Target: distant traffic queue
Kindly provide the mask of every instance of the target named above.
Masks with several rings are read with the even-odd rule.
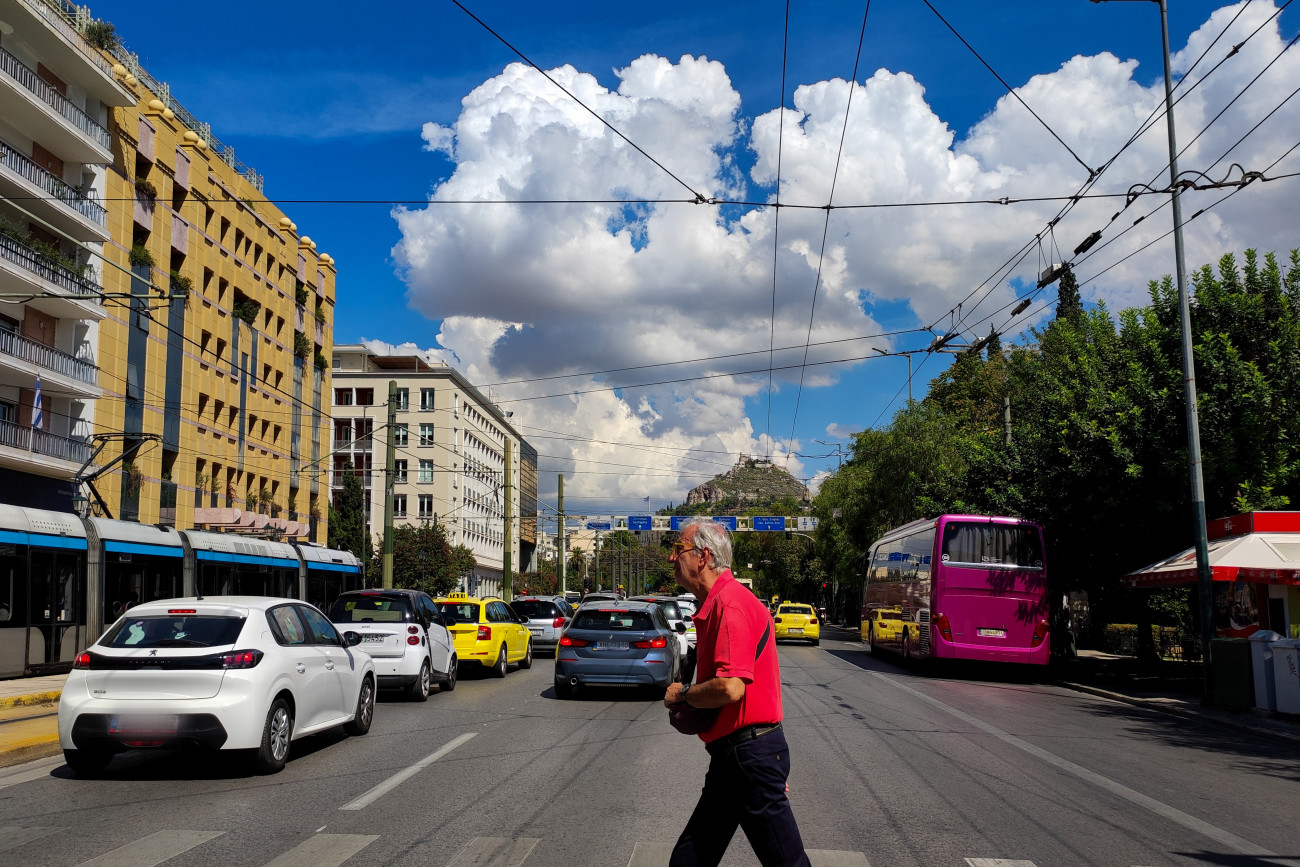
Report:
[[[363,587],[362,562],[350,552],[333,550],[308,542],[280,542],[234,534],[174,528],[0,504],[0,678],[68,670],[76,655],[131,606],[153,600],[200,595],[244,595],[292,597],[324,608],[343,591]]]

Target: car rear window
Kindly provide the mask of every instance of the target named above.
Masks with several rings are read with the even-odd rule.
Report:
[[[779,614],[795,614],[810,615],[813,613],[811,608],[806,606],[781,606],[778,611]]]
[[[234,644],[243,628],[246,618],[234,616],[193,615],[148,615],[136,617],[132,616],[124,618],[113,631],[99,643],[116,648],[139,648],[220,647]]]
[[[553,618],[561,616],[560,608],[553,602],[538,600],[516,600],[510,604],[512,609],[519,615],[531,619],[538,619]]]
[[[650,630],[654,628],[652,619],[648,612],[642,611],[583,609],[576,614],[573,624],[573,629],[612,630]]]
[[[481,607],[477,604],[465,603],[455,603],[446,602],[437,604],[437,608],[444,613],[453,615],[458,622],[478,623],[480,617],[479,611]]]
[[[373,596],[345,596],[340,598],[331,606],[328,617],[332,623],[390,622],[403,622],[409,619],[412,612],[411,604],[406,597]]]

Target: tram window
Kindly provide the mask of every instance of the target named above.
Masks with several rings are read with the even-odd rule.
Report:
[[[11,554],[0,553],[0,627],[20,627],[28,625],[27,612],[26,579],[26,558]]]

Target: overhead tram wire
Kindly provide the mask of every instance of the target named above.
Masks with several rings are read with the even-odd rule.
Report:
[[[787,443],[793,442],[801,401],[809,349],[815,318],[816,303],[820,288],[825,250],[829,229],[830,209],[837,184],[854,92],[856,88],[862,48],[865,40],[865,33],[871,2],[866,0],[852,75],[847,83],[848,93],[844,118],[828,197],[813,293],[810,305],[810,312],[808,330],[804,348],[803,362],[800,366],[800,376],[792,418],[791,433]],[[789,453],[787,449],[787,465]]]
[[[707,203],[707,199],[639,146],[541,68],[458,0],[451,0],[454,4],[512,52],[556,87],[606,127],[692,194],[696,203]]]
[[[778,151],[775,199],[773,213],[774,226],[773,231],[773,252],[771,310],[769,324],[769,362],[767,396],[766,419],[764,432],[768,442],[768,458],[771,458],[771,412],[773,385],[774,343],[775,313],[778,275],[780,202],[782,169],[784,119],[784,99],[786,88],[786,82],[788,55],[790,0],[786,0],[784,22],[781,82],[781,90],[778,105]]]

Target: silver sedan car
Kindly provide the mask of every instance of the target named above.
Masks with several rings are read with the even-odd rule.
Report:
[[[515,614],[526,620],[526,624],[532,636],[532,645],[535,652],[543,650],[555,650],[563,630],[573,616],[573,609],[563,596],[523,596],[513,600],[510,605]]]

